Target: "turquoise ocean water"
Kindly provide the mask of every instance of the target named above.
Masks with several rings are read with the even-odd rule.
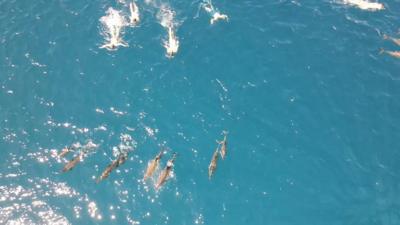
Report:
[[[156,224],[296,225],[325,224],[390,225],[400,224],[400,60],[380,53],[379,49],[400,50],[400,46],[382,39],[383,33],[400,38],[400,0],[381,0],[387,9],[375,12],[364,11],[333,0],[285,0],[213,1],[214,6],[230,17],[211,26],[204,10],[198,11],[200,1],[173,0],[161,2],[176,11],[177,31],[180,44],[178,55],[171,59],[167,58],[162,43],[167,34],[157,19],[158,8],[143,1],[137,2],[141,12],[141,24],[136,28],[126,27],[122,38],[130,45],[113,52],[98,48],[104,43],[100,19],[109,7],[128,13],[124,3],[108,0],[92,1],[57,0],[53,1],[0,0],[0,181],[0,224]],[[148,161],[160,151],[161,145],[169,149],[161,163],[161,169],[174,152],[178,152],[173,175],[159,192],[155,191],[151,180],[146,183],[140,182]],[[76,143],[86,144],[90,140],[98,145],[69,173],[61,173],[64,164],[79,152],[60,158],[56,155],[64,147]],[[223,130],[228,130],[228,153],[225,160],[220,160],[214,178],[208,180],[208,164]],[[94,181],[122,148],[132,149],[127,162],[111,173],[109,178],[98,184]]]

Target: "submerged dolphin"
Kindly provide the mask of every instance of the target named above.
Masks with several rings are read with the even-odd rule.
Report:
[[[161,151],[155,158],[150,161],[149,161],[147,169],[144,175],[143,180],[144,182],[147,178],[151,177],[154,172],[157,168],[159,164],[159,162],[163,154],[163,151]]]
[[[169,177],[169,176],[174,164],[173,164],[176,158],[177,153],[174,153],[172,157],[167,163],[166,167],[165,168],[161,173],[158,178],[158,180],[155,186],[156,189],[158,190],[165,182]]]
[[[221,158],[224,159],[226,155],[227,151],[227,136],[228,132],[225,131],[223,132],[224,134],[225,135],[223,140],[221,141],[217,141],[217,143],[221,145],[220,152]]]

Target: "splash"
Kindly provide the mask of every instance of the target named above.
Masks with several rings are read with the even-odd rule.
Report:
[[[124,27],[128,25],[128,23],[125,18],[120,11],[116,10],[111,7],[106,11],[106,15],[100,18],[100,20],[102,27],[102,34],[104,37],[106,41],[106,43],[99,48],[105,48],[108,50],[115,50],[120,46],[124,47],[128,47],[128,44],[123,40],[121,36],[124,32]]]
[[[229,17],[225,14],[220,13],[218,10],[219,9],[214,8],[214,7],[211,0],[204,0],[200,5],[199,9],[202,8],[211,16],[210,23],[211,24],[213,24],[219,20],[224,20],[228,21],[229,19]]]
[[[114,157],[118,157],[119,155],[123,154],[127,155],[128,154],[136,148],[137,144],[137,143],[129,134],[125,134],[123,133],[121,134],[120,135],[120,143],[112,148]]]
[[[382,10],[385,9],[384,5],[381,3],[375,2],[371,2],[367,0],[343,0],[343,3],[346,4],[350,5],[355,6],[363,10],[374,11]]]
[[[172,27],[177,26],[177,22],[174,20],[175,16],[175,11],[173,11],[169,5],[165,4],[161,4],[159,8],[159,12],[157,14],[157,18],[159,21],[160,25],[167,29],[170,27]]]
[[[102,215],[100,214],[97,206],[95,202],[93,201],[91,202],[89,202],[87,206],[88,210],[88,212],[90,216],[91,217],[95,219],[100,220],[102,219]]]
[[[95,150],[99,147],[99,144],[94,143],[91,139],[89,139],[86,144],[82,146],[82,152],[87,153],[93,152]]]

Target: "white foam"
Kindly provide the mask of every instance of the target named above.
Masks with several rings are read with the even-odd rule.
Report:
[[[175,12],[169,5],[165,4],[161,4],[159,7],[159,11],[157,14],[157,18],[159,21],[160,25],[167,29],[170,27],[175,27],[177,24],[174,19],[175,17]]]
[[[384,5],[381,3],[375,2],[371,2],[367,0],[343,0],[343,3],[346,4],[350,5],[355,6],[363,10],[374,11],[381,10],[385,9]]]

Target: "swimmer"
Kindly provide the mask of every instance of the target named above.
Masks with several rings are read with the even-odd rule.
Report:
[[[116,160],[112,161],[112,163],[108,165],[101,175],[96,181],[96,183],[98,183],[103,180],[109,177],[109,176],[113,169],[117,168],[118,167],[123,164],[126,160],[127,159],[127,155],[125,154],[120,154],[118,158]]]
[[[123,40],[122,39],[121,35],[123,34],[123,30],[124,28],[128,23],[125,18],[120,11],[116,10],[112,8],[110,8],[105,12],[108,14],[100,18],[100,21],[102,25],[103,34],[108,43],[106,43],[99,48],[104,48],[108,50],[116,50],[119,46],[128,47],[128,44]]]
[[[381,10],[385,9],[384,5],[380,3],[376,2],[370,2],[366,0],[343,0],[344,3],[356,6],[361,9],[364,10],[374,11]]]
[[[81,161],[83,157],[83,153],[80,153],[80,154],[67,163],[64,167],[62,171],[62,172],[66,172],[71,170]]]
[[[165,182],[169,177],[170,173],[172,170],[174,164],[173,164],[176,158],[177,153],[174,153],[171,159],[167,162],[167,166],[165,168],[161,173],[158,178],[158,180],[155,186],[156,190],[158,190]]]
[[[139,9],[135,2],[130,2],[129,6],[130,10],[130,24],[133,26],[135,26],[140,22]]]
[[[228,132],[224,131],[223,130],[224,138],[222,141],[218,141],[217,139],[217,143],[221,145],[220,152],[221,157],[224,161],[224,159],[226,155],[227,149],[226,151],[227,143],[227,136]]]
[[[116,50],[118,46],[126,47],[130,46],[119,37],[111,37],[110,42],[101,46],[100,47],[100,48],[104,48],[108,50]]]
[[[154,172],[157,168],[159,164],[159,162],[163,154],[163,151],[161,151],[155,158],[150,161],[149,161],[147,169],[144,175],[143,180],[144,182],[147,178],[151,177]]]
[[[379,53],[381,54],[385,53],[391,56],[396,58],[400,58],[400,51],[390,51],[382,49],[381,49]]]
[[[200,3],[200,7],[203,7],[206,12],[210,14],[212,18],[210,20],[210,24],[213,24],[219,20],[224,20],[228,21],[229,19],[227,15],[226,14],[222,14],[217,10],[213,7],[211,0]]]
[[[228,16],[224,14],[220,14],[219,12],[215,12],[212,16],[211,21],[210,19],[210,24],[214,24],[216,21],[220,20],[224,20],[228,21],[229,20]]]
[[[176,55],[177,52],[179,47],[179,42],[176,37],[172,28],[172,26],[169,26],[168,29],[168,42],[165,43],[164,46],[166,48],[167,52],[167,57],[170,58],[171,58]]]
[[[213,154],[210,164],[208,168],[209,179],[211,179],[211,178],[215,171],[217,167],[219,147],[219,144],[218,146]]]
[[[394,37],[389,37],[388,35],[384,34],[383,37],[384,38],[382,39],[389,40],[400,46],[400,39],[392,38]]]

